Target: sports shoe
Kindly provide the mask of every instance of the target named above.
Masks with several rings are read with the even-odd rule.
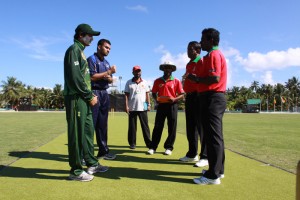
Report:
[[[193,158],[192,158],[185,156],[179,159],[180,161],[185,162],[189,162],[198,161],[199,159],[197,155]]]
[[[196,163],[195,163],[194,167],[203,167],[208,166],[208,160],[206,159],[201,159]]]
[[[214,179],[210,179],[203,176],[199,177],[201,178],[195,178],[193,179],[194,183],[202,185],[211,185],[209,184],[213,185],[216,185],[221,184],[220,178]]]
[[[91,175],[95,173],[101,172],[105,172],[109,169],[108,168],[107,166],[103,166],[99,164],[96,166],[92,166],[87,169],[87,173]]]
[[[117,155],[108,153],[102,156],[97,156],[98,159],[112,160],[113,160],[117,157],[115,156]]]
[[[135,149],[136,148],[135,145],[130,145],[129,149],[130,148],[131,149]]]
[[[72,174],[69,175],[69,180],[74,180],[78,181],[87,182],[93,180],[94,176],[86,173],[84,170],[80,175],[77,176]]]
[[[154,149],[149,149],[147,152],[147,154],[152,155],[156,152],[155,151]]]
[[[225,178],[225,175],[223,174],[219,174],[219,178]],[[205,174],[207,170],[203,169],[202,171],[202,175],[204,175]]]
[[[164,153],[164,155],[171,155],[172,153],[173,152],[169,149],[166,149]]]

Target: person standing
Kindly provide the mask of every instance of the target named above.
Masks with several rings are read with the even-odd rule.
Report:
[[[130,146],[130,149],[135,149],[136,145],[137,118],[139,117],[143,135],[144,141],[147,147],[150,148],[151,139],[150,138],[150,132],[148,124],[148,118],[147,111],[150,111],[150,107],[151,107],[149,94],[150,90],[148,85],[146,81],[141,78],[141,66],[134,66],[132,72],[134,77],[126,82],[125,89],[125,100],[126,112],[128,115],[128,142]]]
[[[75,30],[74,40],[74,44],[67,49],[64,59],[64,100],[66,111],[66,115],[68,134],[68,146],[69,164],[71,168],[69,178],[70,180],[85,181],[91,181],[95,177],[91,174],[98,172],[104,172],[108,170],[108,167],[100,165],[97,159],[94,155],[94,130],[91,107],[96,105],[98,101],[97,97],[92,94],[90,83],[90,78],[87,61],[83,51],[86,46],[90,46],[94,36],[100,35],[100,32],[94,31],[90,25],[86,24],[79,24]],[[84,171],[81,163],[82,157],[85,161],[87,166],[88,166],[87,173]]]
[[[112,74],[116,72],[116,65],[111,66],[105,58],[109,53],[111,48],[111,44],[109,40],[105,39],[99,39],[97,46],[97,52],[92,55],[87,59],[89,67],[91,79],[91,85],[94,95],[98,97],[98,103],[92,108],[94,127],[95,125],[96,138],[97,144],[99,148],[97,158],[102,158],[108,160],[112,160],[116,158],[116,155],[109,153],[109,148],[107,143],[108,139],[108,115],[110,104],[109,94],[108,94],[107,90],[109,87],[109,83],[113,82]]]
[[[172,72],[176,71],[176,66],[168,61],[160,65],[160,69],[164,72],[163,76],[155,80],[152,90],[152,95],[157,105],[157,110],[155,119],[155,123],[152,135],[152,141],[149,149],[146,153],[151,155],[155,153],[156,150],[161,139],[162,133],[164,126],[165,119],[167,118],[168,124],[168,136],[164,144],[165,151],[164,154],[167,155],[171,155],[174,148],[173,146],[175,141],[176,135],[177,121],[178,101],[183,98],[184,92],[181,82],[177,79],[172,76]]]
[[[225,96],[227,77],[227,70],[226,59],[218,47],[220,38],[220,34],[219,31],[213,28],[207,28],[202,31],[201,44],[202,50],[207,51],[207,55],[203,57],[203,67],[198,69],[197,76],[190,74],[186,77],[198,83],[199,83],[197,101],[200,106],[199,112],[201,116],[200,117],[204,132],[204,139],[207,146],[207,150],[209,169],[207,170],[202,170],[202,177],[193,179],[196,184],[206,185],[209,184],[221,184],[220,178],[224,178],[224,165],[225,157],[223,133],[223,117],[226,107],[226,100]]]
[[[187,162],[197,161],[194,166],[197,167],[203,167],[208,165],[206,146],[204,142],[203,135],[202,124],[197,122],[197,115],[201,115],[197,111],[198,105],[196,101],[197,97],[198,84],[186,78],[186,74],[195,74],[198,67],[202,67],[202,61],[200,56],[201,50],[201,44],[196,41],[191,41],[188,45],[187,50],[187,54],[190,59],[189,63],[187,63],[186,68],[186,72],[183,78],[184,83],[183,88],[186,94],[185,103],[186,130],[187,137],[188,143],[188,151],[185,156],[179,159],[180,161]],[[200,154],[200,161],[197,154],[198,150],[198,133],[200,136],[201,151]]]

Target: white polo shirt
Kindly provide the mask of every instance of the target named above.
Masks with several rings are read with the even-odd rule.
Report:
[[[140,83],[133,82],[133,79],[131,79],[127,81],[124,92],[129,94],[128,99],[129,112],[130,111],[145,111],[144,104],[146,101],[146,92],[150,92],[150,89],[146,81],[142,79]]]

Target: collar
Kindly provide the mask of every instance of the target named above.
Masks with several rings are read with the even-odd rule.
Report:
[[[83,49],[84,51],[85,47],[81,42],[76,39],[74,39],[74,43],[78,45],[82,51]]]
[[[217,47],[219,46],[213,46],[211,50],[207,52],[209,53],[208,54],[213,51],[216,50],[220,49]]]
[[[169,80],[171,81],[174,80],[174,79],[173,75],[171,75]],[[162,75],[161,79],[165,82],[167,82],[167,79],[166,81]]]
[[[131,81],[136,83],[135,79],[134,81],[134,76]],[[143,82],[143,80],[144,79],[140,78],[141,81],[139,83]]]
[[[95,57],[97,57],[99,61],[104,62],[105,61],[105,57],[104,56],[102,61],[97,53],[96,51],[94,54]]]
[[[201,58],[201,56],[199,55],[191,62],[197,63]]]

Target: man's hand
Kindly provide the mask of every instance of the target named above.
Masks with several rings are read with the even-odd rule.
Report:
[[[198,80],[197,76],[192,74],[188,74],[187,79],[191,80],[192,81],[197,83],[198,81]]]
[[[98,97],[97,96],[93,96],[92,100],[89,102],[90,106],[92,106],[92,107],[96,105],[98,102]]]
[[[113,67],[112,65],[110,69],[111,73],[112,74],[116,73],[117,68],[114,64]]]

